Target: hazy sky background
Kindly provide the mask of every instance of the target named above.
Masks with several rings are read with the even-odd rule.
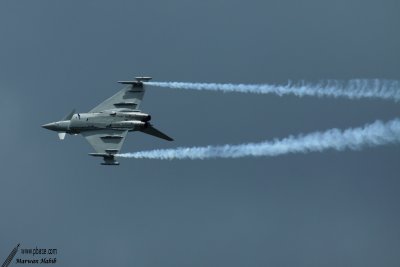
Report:
[[[400,79],[399,0],[277,1],[204,0],[200,1],[116,1],[97,0],[87,1],[1,0],[0,5],[0,109],[1,113],[0,238],[0,263],[18,242],[23,247],[58,248],[58,266],[370,266],[399,266],[400,260],[400,180],[400,145],[355,151],[287,155],[274,158],[256,158],[191,161],[167,161],[120,159],[121,167],[99,166],[100,160],[86,155],[93,150],[83,137],[68,136],[61,143],[55,133],[41,128],[42,124],[60,119],[74,108],[81,112],[87,111],[120,89],[116,81],[132,79],[135,75],[150,75],[157,81],[229,82],[237,83],[285,83],[289,80],[316,81],[322,79],[379,78]],[[177,141],[168,142],[138,133],[131,133],[121,152],[181,146],[253,142],[336,127],[343,128],[363,125],[378,119],[389,120],[399,115],[399,104],[380,100],[364,100],[322,99],[172,90],[164,88],[148,88],[142,107],[143,111],[152,114],[154,124]]]

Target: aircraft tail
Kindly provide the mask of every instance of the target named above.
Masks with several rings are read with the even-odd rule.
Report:
[[[149,126],[141,130],[140,131],[147,134],[163,139],[169,141],[173,141],[173,139],[160,131],[155,128],[150,124],[151,125],[147,125]]]

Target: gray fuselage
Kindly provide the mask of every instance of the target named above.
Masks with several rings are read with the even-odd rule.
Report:
[[[126,130],[131,131],[140,130],[146,127],[151,118],[151,116],[147,114],[137,111],[134,112],[130,111],[128,112],[109,112],[87,113],[80,113],[74,114],[70,120],[59,121],[43,125],[44,128],[55,131],[62,132],[66,132],[70,134],[78,134],[84,131],[87,131],[99,129],[107,129]]]

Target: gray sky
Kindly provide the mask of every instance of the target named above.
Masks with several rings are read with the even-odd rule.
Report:
[[[136,75],[151,75],[156,80],[215,82],[274,83],[303,79],[309,81],[324,79],[375,78],[400,79],[399,0],[281,1],[210,1],[105,1],[20,1],[2,0],[0,5],[0,110],[2,115],[0,201],[0,262],[19,241],[22,247],[58,248],[58,266],[388,266],[398,266],[400,261],[400,216],[398,212],[400,197],[400,146],[386,146],[367,150],[290,155],[273,158],[250,158],[231,160],[180,161],[120,160],[121,166],[114,168],[99,166],[99,160],[86,155],[93,150],[82,137],[69,136],[61,143],[56,134],[41,128],[42,124],[60,119],[74,108],[81,112],[87,111],[120,89],[114,81],[130,79]],[[267,95],[232,94],[172,90],[164,88],[149,88],[141,109],[152,114],[154,124],[177,140],[171,143],[138,133],[131,133],[123,148],[123,152],[182,146],[251,142],[337,127],[342,128],[364,125],[377,119],[388,120],[398,116],[399,104],[378,100],[358,101],[286,97]]]

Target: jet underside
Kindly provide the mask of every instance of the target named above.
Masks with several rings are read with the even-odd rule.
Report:
[[[115,155],[120,151],[126,136],[129,131],[140,131],[144,133],[170,141],[174,140],[158,130],[150,123],[151,115],[141,112],[139,109],[145,90],[143,82],[152,79],[149,77],[137,77],[135,81],[124,81],[119,83],[127,85],[120,91],[94,108],[90,111],[86,113],[78,113],[72,112],[60,121],[55,122],[43,125],[44,128],[58,132],[60,139],[64,139],[65,134],[82,134],[94,149],[95,153],[88,154],[97,157],[103,157],[103,165],[120,165],[115,159]]]

